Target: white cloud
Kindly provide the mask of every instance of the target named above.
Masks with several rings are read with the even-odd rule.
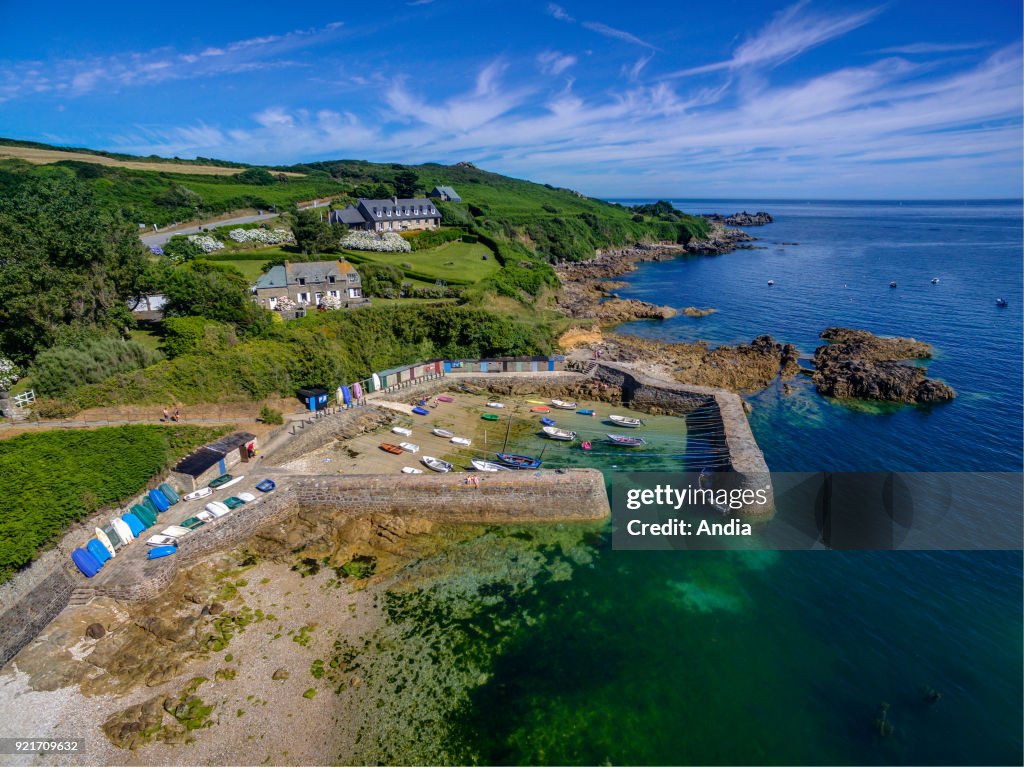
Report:
[[[555,3],[549,3],[546,9],[548,14],[558,20],[569,22],[575,22],[575,19],[559,5]]]
[[[921,42],[897,46],[879,49],[874,53],[887,54],[910,55],[968,51],[985,47],[989,44],[982,42],[950,43],[938,43]]]
[[[572,55],[560,53],[556,51],[545,51],[537,56],[538,63],[542,72],[547,75],[556,76],[560,74],[577,63],[577,58]]]
[[[588,29],[604,36],[616,39],[636,45],[654,50],[659,50],[656,46],[626,31],[611,27],[603,23],[590,21],[585,21],[580,24]]]

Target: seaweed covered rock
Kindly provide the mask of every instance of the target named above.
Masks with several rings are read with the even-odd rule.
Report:
[[[911,403],[928,403],[950,400],[956,396],[955,391],[943,382],[927,378],[926,369],[898,362],[905,359],[929,359],[932,353],[930,345],[911,338],[882,338],[864,330],[829,327],[820,336],[831,343],[816,349],[813,380],[820,394],[841,399],[862,399]]]

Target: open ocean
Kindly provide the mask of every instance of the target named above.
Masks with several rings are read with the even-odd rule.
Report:
[[[523,620],[495,662],[493,672],[450,725],[468,752],[487,764],[1020,764],[1022,760],[1022,556],[1020,552],[670,552],[614,552],[604,544],[592,565],[579,565],[570,579],[545,583],[519,601]],[[824,327],[842,325],[926,340],[937,350],[928,370],[957,389],[958,399],[936,407],[849,406],[827,401],[800,379],[790,395],[775,387],[750,397],[754,432],[772,470],[1022,471],[1022,214],[1020,202],[913,203],[674,200],[675,206],[690,213],[768,210],[777,223],[749,229],[759,249],[640,265],[619,295],[675,306],[716,307],[708,317],[628,324],[619,331],[665,340],[738,343],[766,333],[812,354]],[[884,701],[893,734],[880,738],[875,722]],[[927,688],[942,694],[937,704],[926,701]],[[1006,310],[995,307],[998,295],[1010,302]]]

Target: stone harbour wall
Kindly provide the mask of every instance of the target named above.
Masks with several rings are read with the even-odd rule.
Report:
[[[0,606],[8,608],[0,612],[0,668],[15,656],[19,650],[30,642],[68,605],[75,583],[53,555],[47,563],[38,561],[33,567],[31,582],[21,581],[17,590],[9,589],[2,594],[3,599]]]

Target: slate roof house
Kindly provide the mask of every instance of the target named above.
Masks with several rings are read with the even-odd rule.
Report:
[[[451,186],[435,186],[427,196],[431,198],[437,198],[444,201],[461,202],[461,198]]]
[[[349,206],[342,210],[331,210],[329,219],[330,223],[342,223],[353,229],[381,232],[390,231],[409,231],[436,228],[440,226],[441,215],[431,200],[424,198],[360,199],[356,206]]]
[[[308,308],[332,304],[335,300],[341,308],[352,308],[368,305],[370,300],[362,295],[361,279],[357,271],[347,260],[304,262],[294,263],[286,261],[284,265],[276,265],[258,279],[252,289],[256,302],[267,309],[280,311],[284,320],[304,316]],[[278,307],[282,298],[287,298],[294,304],[294,308]]]

